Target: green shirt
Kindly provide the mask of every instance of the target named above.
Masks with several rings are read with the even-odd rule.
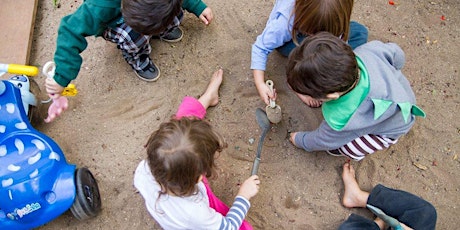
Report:
[[[331,128],[337,131],[341,130],[348,122],[351,117],[355,112],[361,103],[366,97],[369,91],[369,78],[367,70],[362,62],[359,57],[356,57],[357,62],[360,73],[359,81],[355,87],[349,92],[335,100],[328,101],[323,103],[322,108],[323,115],[325,120]]]
[[[54,80],[61,86],[66,87],[70,82],[76,78],[80,70],[82,62],[82,58],[80,54],[87,48],[87,42],[86,37],[91,36],[101,36],[105,29],[109,27],[115,27],[123,21],[121,10],[121,0],[85,0],[74,13],[62,18],[60,25],[58,29],[57,45],[54,57],[54,61],[56,65]],[[200,0],[183,0],[182,7],[186,10],[198,16],[202,13],[207,6]]]
[[[360,105],[367,96],[370,88],[368,71],[360,58],[356,56],[358,67],[360,71],[360,76],[358,84],[351,91],[335,100],[328,101],[323,103],[322,108],[323,116],[328,125],[334,130],[339,131],[343,129],[347,124]],[[407,122],[408,117],[412,114],[418,116],[425,117],[424,111],[408,102],[397,103],[401,110],[404,120]],[[393,103],[393,101],[371,98],[374,105],[374,120],[377,120],[389,107]]]

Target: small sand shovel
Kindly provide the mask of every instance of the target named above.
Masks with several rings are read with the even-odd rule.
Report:
[[[280,122],[282,118],[281,107],[275,103],[275,100],[269,99],[270,104],[266,106],[266,113],[268,118],[270,122],[276,124]],[[266,83],[272,93],[273,93],[274,88],[274,84],[272,80],[267,80]]]
[[[386,214],[380,209],[374,206],[367,204],[367,208],[372,211],[375,215],[381,219],[387,224],[395,230],[403,230],[403,228],[398,220]]]
[[[256,175],[258,171],[260,160],[263,143],[266,135],[270,129],[270,122],[267,117],[267,114],[262,109],[258,108],[256,110],[256,119],[258,123],[258,124],[262,131],[258,144],[256,156],[254,160],[252,169],[251,174],[252,175]]]

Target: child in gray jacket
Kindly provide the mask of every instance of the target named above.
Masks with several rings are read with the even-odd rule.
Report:
[[[372,41],[357,48],[353,51],[350,46],[335,36],[327,32],[321,32],[313,36],[310,36],[290,54],[287,69],[287,80],[290,87],[298,94],[310,96],[323,102],[322,109],[324,120],[316,130],[303,132],[294,132],[290,134],[290,140],[294,145],[307,151],[327,151],[329,154],[339,156],[343,155],[358,161],[378,150],[383,150],[396,143],[399,137],[407,133],[415,122],[415,116],[425,117],[425,113],[415,105],[415,96],[408,81],[401,71],[405,61],[404,53],[397,44]]]

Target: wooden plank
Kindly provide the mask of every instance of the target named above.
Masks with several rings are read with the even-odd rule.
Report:
[[[37,9],[38,0],[0,0],[0,63],[13,64],[29,64],[30,50],[33,37],[33,33],[35,22],[35,17]]]

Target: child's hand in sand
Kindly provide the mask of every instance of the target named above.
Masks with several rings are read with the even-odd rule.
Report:
[[[301,100],[303,102],[310,107],[315,108],[320,107],[322,105],[322,101],[320,100],[315,99],[310,96],[297,93],[296,94]]]
[[[244,197],[249,200],[250,199],[258,193],[260,181],[257,175],[254,175],[250,177],[245,181],[243,183],[241,186],[237,195],[240,196]]]
[[[289,139],[292,144],[297,147],[298,147],[295,143],[295,137],[297,133],[298,132],[294,132],[289,134],[290,135]]]
[[[204,10],[199,17],[202,22],[207,25],[209,25],[213,19],[213,13],[211,9],[211,8],[208,7],[204,9]]]

